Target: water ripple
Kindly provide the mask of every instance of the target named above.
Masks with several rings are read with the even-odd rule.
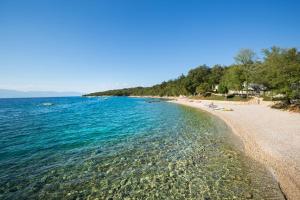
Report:
[[[117,98],[81,98],[44,98],[22,99],[0,99],[0,199],[155,199],[262,199],[270,197],[274,199],[283,199],[279,189],[271,174],[262,166],[246,157],[237,149],[233,147],[230,138],[230,131],[224,123],[209,115],[191,108],[184,107],[164,102],[148,103],[148,99],[138,99],[121,97]]]

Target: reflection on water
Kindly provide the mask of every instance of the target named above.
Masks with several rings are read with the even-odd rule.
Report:
[[[223,122],[207,114],[191,108],[175,105],[165,102],[148,103],[149,99],[117,98],[111,98],[104,100],[100,98],[45,98],[39,99],[0,100],[0,132],[1,136],[0,157],[0,199],[7,199],[182,199],[283,199],[277,184],[264,167],[246,157],[229,142],[230,131]],[[52,106],[45,107],[37,106],[44,102],[51,102]]]

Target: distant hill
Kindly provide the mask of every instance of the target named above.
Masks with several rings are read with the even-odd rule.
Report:
[[[21,91],[4,89],[0,89],[0,98],[17,98],[36,97],[54,97],[73,96],[80,96],[81,94],[82,93],[74,92],[64,92],[46,91]]]
[[[228,66],[220,65],[211,66],[203,65],[190,70],[186,75],[182,75],[175,79],[168,80],[150,87],[141,87],[127,88],[112,90],[91,93],[84,96],[156,96],[175,96],[186,95],[184,96],[195,95],[208,96],[213,93],[227,94],[230,90],[234,93],[241,93],[238,91],[244,91],[248,94],[249,90],[255,92],[257,96],[261,91],[271,90],[270,94],[284,94],[286,102],[291,103],[300,100],[300,51],[295,48],[288,48],[272,47],[269,49],[263,49],[264,58],[261,60],[257,60],[255,54],[251,49],[241,49],[234,58],[237,63]],[[265,88],[262,90],[253,88],[254,84],[260,88]]]

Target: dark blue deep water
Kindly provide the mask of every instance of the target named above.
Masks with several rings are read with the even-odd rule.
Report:
[[[0,99],[0,199],[156,199],[261,199],[265,198],[282,199],[278,185],[264,167],[244,156],[240,150],[234,147],[230,131],[224,123],[208,114],[191,108],[181,106],[164,101],[142,98],[110,97],[88,98],[70,97],[63,98]]]

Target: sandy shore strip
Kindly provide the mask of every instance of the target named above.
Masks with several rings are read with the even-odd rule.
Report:
[[[185,98],[178,98],[175,100],[171,100],[171,102],[189,106],[202,109],[219,117],[224,120],[233,131],[236,134],[242,139],[246,154],[265,165],[274,175],[278,181],[282,190],[288,199],[295,200],[300,199],[300,114],[273,109],[263,103],[259,104],[246,104],[235,102],[200,100],[193,100]],[[233,111],[223,111],[231,109]]]

